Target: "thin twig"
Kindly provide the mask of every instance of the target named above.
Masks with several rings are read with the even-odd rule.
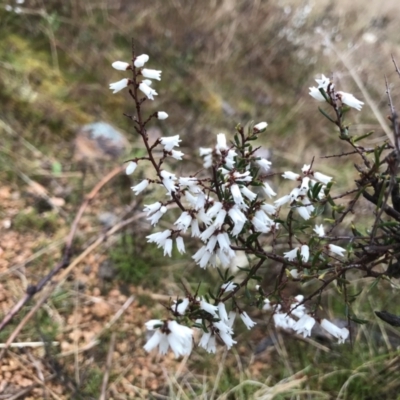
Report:
[[[42,306],[52,293],[78,264],[83,260],[95,249],[103,243],[106,239],[133,222],[143,217],[146,213],[140,213],[127,220],[121,222],[110,229],[106,233],[102,235],[90,246],[82,253],[66,268],[60,274],[58,282],[53,282],[42,295],[36,304],[13,331],[7,340],[5,347],[0,354],[0,361],[4,354],[4,352],[15,339],[17,337],[21,330],[37,311]]]
[[[99,400],[106,400],[106,396],[108,382],[112,363],[112,359],[114,350],[116,334],[114,331],[111,336],[108,353],[107,356],[105,371],[103,378],[101,393]]]
[[[395,60],[394,59],[393,53],[392,55],[391,53],[392,60],[394,64],[396,72],[397,72],[400,77],[400,71]]]
[[[92,190],[81,205],[73,222],[68,236],[67,236],[62,258],[56,266],[35,285],[28,286],[26,293],[4,317],[0,324],[0,333],[4,328],[33,297],[37,293],[41,291],[53,278],[56,275],[64,268],[68,266],[70,260],[72,248],[72,243],[76,233],[79,222],[84,212],[99,192],[103,186],[124,170],[125,166],[119,166],[114,169],[101,180]]]

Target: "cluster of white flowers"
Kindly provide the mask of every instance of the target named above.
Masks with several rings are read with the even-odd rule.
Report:
[[[159,95],[155,90],[151,88],[152,83],[152,79],[161,80],[161,71],[157,70],[142,68],[149,59],[149,55],[143,54],[134,59],[134,67],[140,69],[140,75],[148,79],[145,79],[138,84],[138,89],[142,91],[149,100],[154,100],[154,96]],[[130,79],[125,78],[121,80],[110,84],[109,86],[113,93],[116,93],[133,83]],[[118,70],[124,71],[128,70],[132,68],[128,62],[117,61],[112,63],[112,67]],[[160,119],[165,119],[168,115],[162,111]]]
[[[217,134],[215,148],[199,148],[205,170],[213,167],[213,178],[199,176],[178,176],[169,171],[165,161],[169,158],[182,161],[184,153],[178,150],[181,140],[179,135],[158,138],[154,143],[150,143],[140,117],[132,119],[140,126],[137,130],[145,142],[148,156],[128,161],[125,174],[132,175],[141,161],[150,161],[156,173],[155,179],[146,178],[131,188],[136,196],[151,186],[157,185],[164,188],[166,199],[145,205],[144,210],[151,225],[155,227],[169,212],[168,205],[174,202],[178,205],[180,212],[171,229],[167,229],[148,235],[147,240],[163,249],[164,255],[171,257],[174,241],[179,252],[185,253],[184,237],[190,236],[203,242],[192,258],[201,268],[221,266],[227,270],[235,265],[237,243],[243,243],[243,238],[279,233],[280,225],[277,221],[282,206],[288,204],[305,220],[316,217],[314,203],[324,198],[333,178],[312,170],[311,165],[304,165],[300,174],[288,171],[283,174],[283,178],[298,182],[298,186],[271,204],[267,200],[277,195],[267,182],[264,173],[271,169],[271,161],[257,156],[255,152],[247,142],[256,139],[269,125],[265,122],[260,122],[250,129],[247,138],[239,126],[242,142],[236,137],[234,143],[229,143],[224,133]],[[174,302],[170,309],[174,317],[166,320],[152,320],[146,323],[146,327],[155,332],[144,347],[147,352],[157,347],[162,355],[171,348],[176,357],[191,354],[195,329],[201,329],[203,334],[197,345],[214,354],[218,337],[229,350],[235,343],[233,326],[237,312],[247,328],[251,329],[255,324],[236,302],[233,310],[228,312],[222,299],[225,294],[233,291],[226,299],[234,295],[242,286],[230,280],[220,287],[218,297],[213,297],[214,304],[209,303],[205,298],[191,295]],[[132,65],[118,60],[111,65],[119,71],[132,71],[132,79],[125,78],[109,85],[114,94],[129,85],[138,110],[145,99],[153,100],[158,94],[151,86],[152,80],[161,80],[161,71],[143,68],[149,59],[149,55],[143,54],[133,59]],[[284,313],[280,304],[275,304],[273,320],[276,326],[291,330],[308,337],[316,321],[306,311],[302,296],[297,296],[288,313]],[[298,246],[285,253],[283,257],[300,268],[302,263],[307,263],[310,257],[310,246],[301,242]],[[318,82],[319,88],[310,88],[310,94],[318,100],[329,100],[323,96],[333,85],[323,76]],[[343,342],[348,336],[344,330],[335,330],[328,320],[320,325]],[[346,250],[332,244],[326,244],[324,249],[342,257]],[[322,225],[315,225],[316,242],[325,241],[325,231]],[[352,101],[347,93],[337,92],[338,99],[349,105]],[[163,110],[153,114],[144,124],[154,117],[163,120],[169,116]],[[269,300],[262,295],[261,300],[265,300],[264,309],[272,309]],[[296,267],[289,274],[296,279],[301,275]],[[162,148],[160,159],[156,160],[153,151]],[[138,89],[147,97],[139,100]]]
[[[292,190],[289,194],[282,197],[274,202],[276,207],[280,207],[288,202],[293,209],[297,211],[304,220],[309,220],[315,208],[312,203],[313,199],[309,197],[315,186],[319,183],[317,198],[322,200],[325,196],[326,185],[332,181],[332,177],[323,174],[312,170],[311,165],[304,165],[300,175],[291,171],[286,171],[282,176],[286,179],[299,182],[299,185]],[[289,251],[284,253],[284,257],[290,261],[296,260],[299,254],[302,262],[307,263],[310,255],[309,245],[303,244]],[[325,249],[342,257],[346,251],[344,248],[332,244],[328,244]],[[323,224],[315,226],[314,231],[318,237],[323,238],[325,235]],[[298,277],[296,272],[294,272],[296,278]]]
[[[337,100],[339,100],[341,103],[354,108],[360,111],[364,103],[355,98],[352,94],[340,91],[334,92],[334,84],[330,80],[322,74],[321,79],[315,79],[318,84],[318,87],[310,87],[309,90],[310,90],[309,95],[320,102],[324,102],[329,100],[329,94],[334,93]]]
[[[155,331],[144,347],[146,351],[150,351],[158,346],[160,354],[165,354],[170,346],[176,357],[190,354],[192,350],[194,332],[201,330],[203,334],[198,342],[198,346],[203,348],[210,353],[216,353],[216,348],[217,338],[219,338],[229,350],[236,342],[233,338],[233,324],[238,313],[234,311],[227,312],[224,302],[220,302],[216,305],[212,305],[202,297],[193,298],[191,297],[186,297],[175,302],[171,308],[174,314],[180,317],[184,316],[193,307],[199,309],[208,316],[212,320],[197,319],[195,323],[197,327],[189,328],[180,324],[174,320],[160,321],[162,320],[152,320],[146,323],[147,329]],[[239,313],[241,319],[247,328],[251,329],[256,323],[248,316],[246,312]],[[221,286],[221,292],[226,293],[235,289],[236,285],[232,282],[227,282]],[[198,327],[206,324],[206,330]]]
[[[18,6],[13,6],[9,4],[5,4],[7,5],[4,5],[4,9],[9,12],[13,12],[17,14],[21,14],[22,12],[22,8]],[[17,0],[14,2],[18,5],[20,5],[24,4],[25,0]]]
[[[306,308],[303,303],[304,297],[305,296],[299,295],[294,298],[294,301],[290,307],[289,313],[282,312],[282,308],[280,304],[273,306],[268,299],[264,299],[264,310],[274,310],[273,319],[276,326],[283,329],[296,331],[296,333],[305,337],[311,336],[312,329],[317,321],[311,316],[307,312]],[[338,344],[343,343],[349,336],[349,330],[346,328],[340,328],[335,325],[326,319],[320,320],[320,326],[327,332],[338,339]]]

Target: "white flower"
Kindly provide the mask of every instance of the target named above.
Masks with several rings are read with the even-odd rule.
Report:
[[[199,224],[197,220],[198,219],[192,219],[191,224],[191,228],[192,232],[191,236],[194,237],[199,237],[201,233],[199,228]]]
[[[310,93],[309,91],[309,95],[318,101],[322,102],[325,101],[326,101],[324,97],[321,93],[318,88],[314,87],[309,87]]]
[[[274,322],[276,326],[285,329],[293,329],[294,324],[295,326],[296,321],[287,314],[278,312],[275,312],[273,316]]]
[[[249,330],[256,325],[256,322],[252,321],[251,319],[246,312],[242,312],[241,314],[240,312],[240,318],[241,318],[243,322]]]
[[[301,248],[300,252],[301,256],[303,262],[307,262],[309,258],[309,247],[306,245],[302,245]]]
[[[212,315],[212,316],[216,316],[216,312],[218,311],[218,307],[210,304],[211,303],[206,302],[204,298],[202,298],[202,300],[200,302],[200,308],[205,311]]]
[[[266,122],[261,122],[257,124],[256,124],[253,129],[256,133],[258,133],[264,131],[268,125],[268,123]]]
[[[296,301],[291,305],[290,310],[291,314],[297,317],[297,318],[301,318],[306,312],[306,310],[304,304],[299,304],[304,300],[304,296],[300,295],[299,295],[295,297]]]
[[[231,248],[229,252],[226,252],[220,249],[217,249],[216,254],[218,257],[222,266],[225,268],[229,267],[231,264],[231,260],[235,258],[235,253]]]
[[[293,328],[296,332],[296,333],[304,335],[302,336],[304,337],[311,336],[311,331],[315,323],[315,319],[306,314],[304,314],[295,324]]]
[[[265,169],[263,170],[268,171],[270,169],[270,165],[272,164],[271,162],[265,159],[259,159],[261,160],[257,160],[256,162],[260,168]]]
[[[231,249],[230,248],[230,242],[229,235],[225,232],[221,232],[216,236],[219,246],[221,250],[227,253],[229,253]]]
[[[213,235],[209,240],[206,246],[207,250],[211,252],[211,253],[213,252],[217,242],[217,236]]]
[[[112,63],[112,67],[117,70],[121,70],[124,71],[130,68],[130,64],[126,62],[117,61]]]
[[[216,353],[216,337],[210,332],[204,332],[202,337],[199,342],[199,346],[203,348],[209,353]]]
[[[203,160],[203,167],[206,169],[211,167],[212,165],[212,156],[211,154],[206,156],[205,156]]]
[[[176,243],[178,251],[182,254],[185,253],[185,247],[183,239],[181,236],[178,236],[176,239]]]
[[[198,179],[194,177],[179,177],[179,184],[181,189],[185,188],[187,187],[193,194],[202,192],[202,190],[198,184]]]
[[[321,88],[325,90],[326,91],[330,83],[330,79],[324,76],[324,74],[321,74],[321,79],[315,79],[315,80],[318,84],[318,88]]]
[[[228,315],[228,321],[227,325],[228,327],[232,328],[234,322],[236,317],[236,312],[234,311],[230,311]],[[232,331],[231,331],[232,333],[234,332]]]
[[[147,236],[145,237],[147,238],[149,243],[156,243],[157,245],[157,247],[162,247],[165,245],[166,241],[171,235],[171,230],[164,230],[166,231],[154,233]]]
[[[153,335],[145,345],[144,348],[148,353],[158,345],[160,354],[166,354],[170,346],[176,357],[187,355],[191,354],[193,339],[192,341],[193,331],[189,328],[179,324],[175,321],[169,321],[165,323],[159,320],[153,320],[146,323],[146,328],[151,329],[158,325],[162,325],[161,327],[157,328]]]
[[[149,181],[146,179],[139,183],[139,184],[132,187],[130,188],[134,191],[135,195],[137,195],[147,188],[148,184],[149,186]]]
[[[218,335],[220,336],[221,340],[223,340],[228,349],[229,349],[237,342],[232,339],[232,336],[233,332],[230,326],[221,321],[217,322],[213,322],[213,326],[218,330]],[[229,317],[231,314],[230,312]]]
[[[144,82],[141,82],[139,85],[139,90],[140,90],[146,95],[148,99],[153,100],[154,100],[154,97],[152,96],[158,95],[158,93]]]
[[[176,191],[175,182],[177,178],[176,178],[175,174],[169,172],[165,170],[162,170],[160,173],[161,178],[162,176],[162,182],[169,194]]]
[[[310,218],[311,216],[309,210],[305,207],[296,207],[297,210],[300,216],[305,220],[311,219]]]
[[[147,342],[144,346],[145,351],[149,352],[155,348],[155,347],[159,346],[159,350],[160,354],[164,355],[167,353],[169,346],[167,335],[164,333],[159,329],[157,329],[154,333],[153,335]],[[153,329],[148,324],[153,321],[149,321],[149,322],[145,324],[148,329]],[[159,320],[160,324],[163,324],[163,322]]]
[[[295,181],[298,180],[299,180],[300,176],[299,174],[289,171],[285,171],[285,172],[282,176],[283,178]]]
[[[300,275],[298,270],[297,269],[293,269],[289,271],[290,275],[295,279],[298,279]]]
[[[118,92],[128,86],[130,80],[125,78],[121,80],[110,84],[109,87],[113,92],[114,94]]]
[[[224,209],[223,209],[221,210],[220,210],[216,217],[215,221],[214,221],[213,225],[219,229],[224,224],[227,213],[228,212]]]
[[[250,182],[252,181],[252,177],[250,175],[250,171],[247,171],[243,173],[239,173],[238,171],[235,171],[232,175],[236,182],[240,181],[243,182]],[[227,171],[228,173],[231,171]]]
[[[243,214],[237,206],[231,208],[228,212],[229,217],[231,218],[234,224],[234,228],[231,232],[232,236],[236,236],[242,231],[243,227],[247,220],[246,216]]]
[[[200,236],[200,239],[204,242],[208,240],[214,233],[217,229],[218,228],[214,225],[210,225],[206,230],[204,230]]]
[[[263,221],[256,217],[251,218],[251,222],[256,232],[267,233],[269,233],[271,229],[271,225],[270,224],[266,225]]]
[[[137,166],[137,163],[133,161],[129,162],[126,168],[126,174],[128,175],[132,174],[135,170]]]
[[[284,253],[284,258],[286,258],[289,260],[287,261],[292,261],[297,258],[297,255],[299,248],[297,247],[288,252]]]
[[[272,309],[272,307],[270,303],[271,303],[269,299],[265,298],[267,299],[264,299],[264,304],[262,309],[264,310],[268,310],[267,311]]]
[[[221,284],[221,290],[223,290],[225,292],[229,292],[234,290],[234,289],[239,285],[231,281],[230,281],[226,283],[225,282],[222,286]]]
[[[182,158],[184,155],[184,153],[180,151],[171,150],[171,156],[177,160],[182,160]]]
[[[212,152],[212,148],[204,148],[200,147],[199,152],[200,156],[206,156],[211,154]]]
[[[157,111],[157,117],[159,120],[163,120],[168,118],[168,114],[167,113],[163,111],[159,111],[158,113]]]
[[[168,328],[170,332],[167,336],[168,338],[168,342],[171,348],[174,353],[176,358],[180,356],[188,355],[191,353],[193,342],[193,330],[185,326],[179,324],[175,321],[168,321]]]
[[[228,316],[225,305],[223,302],[219,302],[218,305],[218,311],[220,319],[224,322],[228,322]]]
[[[141,71],[142,75],[146,78],[159,80],[160,82],[161,78],[161,72],[163,71],[160,71],[152,69],[142,69]]]
[[[235,162],[235,158],[237,155],[237,154],[233,149],[229,149],[231,150],[228,150],[228,153],[225,158],[224,163],[228,168],[234,168]]]
[[[332,177],[330,177],[321,173],[317,172],[314,172],[313,175],[315,179],[322,183],[326,185],[327,184],[332,180]]]
[[[320,237],[324,237],[325,235],[324,228],[322,224],[320,225],[315,225],[314,232]]]
[[[137,57],[136,58],[134,62],[134,66],[137,68],[139,68],[143,67],[145,63],[149,60],[149,56],[145,54],[143,54]]]
[[[274,203],[276,207],[280,207],[285,204],[291,201],[292,199],[293,198],[289,195],[286,195],[275,201],[274,202]]]
[[[266,213],[270,215],[275,214],[276,210],[276,208],[272,205],[264,203],[264,204],[261,205],[261,209]]]
[[[250,190],[245,186],[241,186],[240,189],[241,193],[251,201],[255,200],[257,196],[257,194],[256,194]]]
[[[311,165],[304,164],[302,168],[303,175],[304,174],[308,174],[310,171]]]
[[[223,206],[224,205],[220,202],[215,201],[212,207],[208,209],[207,213],[206,213],[208,217],[212,218],[216,216],[222,208]]]
[[[156,212],[162,207],[162,203],[158,202],[157,202],[150,205],[145,205],[144,209],[143,211],[147,212],[147,216],[148,216]]]
[[[165,151],[169,152],[170,151],[175,147],[179,147],[179,144],[181,141],[178,134],[174,136],[168,137],[164,137],[160,138],[160,142],[163,146]]]
[[[360,111],[361,110],[364,103],[355,98],[352,94],[340,91],[337,92],[338,97],[341,101],[343,103]]]
[[[148,86],[151,86],[153,82],[152,81],[148,79],[144,79],[142,82]]]
[[[177,225],[177,227],[179,230],[183,230],[183,232],[186,232],[187,229],[190,225],[192,221],[192,216],[187,212],[185,210],[174,224],[175,225]]]
[[[207,249],[206,246],[202,246],[192,257],[195,261],[201,268],[205,268],[207,265],[212,255]]]
[[[346,328],[340,328],[335,325],[329,321],[325,319],[323,319],[320,324],[322,328],[335,337],[339,340],[338,343],[344,343],[347,338],[348,338],[349,334],[349,330]]]
[[[166,239],[164,246],[164,251],[163,255],[166,256],[167,254],[170,258],[171,257],[172,249],[173,242],[172,239],[168,238],[169,239]]]
[[[189,304],[189,300],[186,296],[180,303],[176,302],[173,308],[174,311],[181,315],[184,315]]]
[[[161,217],[167,212],[167,208],[165,206],[161,206],[159,210],[156,212],[152,214],[153,215],[146,219],[149,220],[150,220],[151,225],[153,225],[157,224]]]
[[[237,184],[233,184],[230,189],[234,202],[241,208],[247,208],[246,204],[245,204],[240,190],[238,185]]]
[[[302,179],[300,189],[300,194],[304,195],[308,193],[307,192],[310,186],[311,179],[307,176]]]
[[[223,150],[227,150],[228,147],[227,146],[226,137],[224,133],[220,133],[218,134],[217,135],[217,142],[216,149],[219,151]]]
[[[263,189],[266,195],[270,198],[274,196],[276,196],[276,194],[267,182],[264,182],[263,185]]]
[[[342,248],[342,247],[331,244],[329,244],[328,247],[331,252],[343,257],[345,252],[346,252],[346,249]]]

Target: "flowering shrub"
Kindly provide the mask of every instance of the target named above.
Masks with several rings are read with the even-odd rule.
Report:
[[[164,320],[152,320],[146,323],[147,329],[155,331],[144,347],[147,352],[157,347],[163,355],[170,347],[176,357],[190,354],[194,344],[195,330],[202,335],[197,344],[208,352],[216,353],[217,337],[229,349],[235,344],[234,329],[238,315],[248,330],[256,324],[244,310],[254,307],[271,314],[276,326],[308,337],[316,323],[341,343],[348,340],[349,328],[340,328],[318,315],[318,304],[322,292],[334,281],[340,289],[348,309],[347,319],[362,323],[351,311],[351,300],[347,294],[347,273],[352,270],[377,279],[393,276],[396,266],[398,250],[398,230],[400,221],[399,190],[396,174],[398,165],[397,148],[386,142],[373,149],[367,149],[358,145],[358,141],[370,134],[359,137],[350,135],[350,129],[343,119],[350,108],[361,110],[363,103],[347,92],[336,91],[333,82],[323,75],[317,80],[318,87],[310,87],[310,95],[332,110],[320,109],[321,113],[339,129],[341,139],[348,143],[354,154],[358,154],[363,165],[356,167],[359,173],[355,189],[342,195],[332,196],[333,178],[318,171],[313,159],[298,172],[285,171],[281,178],[294,182],[290,192],[277,195],[278,189],[271,186],[270,178],[271,161],[257,155],[256,139],[268,129],[267,122],[260,122],[247,128],[237,125],[231,142],[224,133],[217,134],[215,147],[200,149],[204,169],[185,176],[177,176],[168,165],[171,159],[182,161],[184,154],[177,149],[184,140],[178,135],[162,137],[151,143],[146,128],[153,118],[164,120],[169,116],[162,110],[146,117],[143,110],[146,100],[153,100],[158,94],[153,87],[153,80],[161,80],[161,71],[144,68],[150,56],[133,54],[132,63],[117,61],[112,64],[115,69],[129,72],[131,77],[109,84],[113,94],[127,88],[134,103],[135,114],[129,116],[138,135],[142,138],[147,154],[129,161],[126,170],[127,175],[133,174],[139,165],[149,162],[154,173],[131,188],[136,196],[151,187],[160,186],[166,194],[163,198],[144,207],[149,223],[154,226],[167,215],[174,216],[175,221],[169,229],[158,231],[147,236],[148,241],[163,249],[164,255],[171,257],[174,244],[180,253],[185,253],[185,240],[190,236],[198,240],[198,250],[191,256],[200,269],[217,268],[219,280],[214,291],[203,297],[186,289],[186,293],[169,302],[166,308],[169,314]],[[371,220],[372,227],[363,233],[352,226],[352,233],[340,236],[333,234],[334,230],[353,209],[362,196],[376,206],[375,216]],[[302,296],[288,297],[283,290],[288,281],[295,281],[299,286],[304,282],[315,281],[320,286],[307,297]],[[266,293],[259,283],[267,275],[272,263],[281,266],[272,291]],[[249,266],[240,267],[237,258],[239,252],[245,253]],[[337,203],[345,194],[354,196],[346,207]],[[396,133],[396,118],[393,112],[392,117]],[[389,167],[385,173],[380,167],[385,164]],[[383,155],[385,150],[393,150],[387,157]],[[385,272],[382,268],[384,264],[389,266]],[[392,207],[387,201],[392,196]]]

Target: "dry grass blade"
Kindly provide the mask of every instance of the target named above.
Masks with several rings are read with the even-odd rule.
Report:
[[[114,350],[116,334],[114,331],[111,336],[108,353],[107,356],[106,365],[102,383],[101,394],[99,398],[99,400],[106,400],[107,398],[107,387],[110,374],[110,372],[112,364],[112,359]]]

